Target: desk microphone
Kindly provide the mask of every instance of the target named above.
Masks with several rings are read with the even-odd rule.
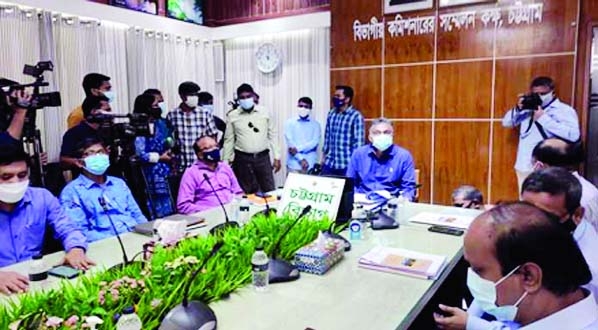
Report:
[[[262,197],[265,203],[265,206],[266,208],[260,212],[268,218],[272,213],[276,214],[276,209],[270,207],[268,200],[268,196],[269,197],[271,196],[264,193],[256,193],[256,196],[261,197]]]
[[[271,252],[272,257],[269,263],[269,282],[274,283],[285,282],[297,280],[299,277],[299,272],[295,266],[285,260],[280,259],[276,258],[280,245],[282,241],[290,231],[299,221],[302,218],[310,212],[313,206],[309,205],[304,208],[296,219],[279,238]]]
[[[116,270],[121,269],[125,266],[130,264],[130,262],[127,256],[125,248],[120,236],[112,219],[108,211],[108,206],[104,197],[100,196],[98,199],[98,201],[101,206],[106,214],[107,217],[110,223],[115,234],[119,244],[122,252],[123,262],[112,267],[108,270]]]
[[[227,213],[226,209],[224,205],[211,182],[207,173],[203,173],[204,180],[208,183],[213,193],[216,197],[218,202],[222,209],[225,217],[225,222],[216,226],[209,230],[210,234],[214,235],[218,234],[223,231],[227,228],[232,227],[239,227],[239,223],[230,220]]]
[[[210,307],[199,301],[189,301],[189,294],[190,286],[198,275],[203,269],[207,263],[220,249],[224,243],[218,241],[213,247],[209,254],[190,276],[185,285],[183,299],[182,303],[176,306],[165,316],[160,325],[159,330],[177,330],[216,329],[217,324],[216,315]]]

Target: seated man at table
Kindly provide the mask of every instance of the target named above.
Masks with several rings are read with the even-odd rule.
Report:
[[[220,150],[215,139],[209,136],[205,136],[197,139],[194,144],[193,148],[197,156],[197,160],[193,165],[186,169],[182,177],[178,194],[177,207],[179,213],[188,214],[197,212],[219,206],[218,197],[225,204],[231,202],[235,195],[244,193],[243,192],[231,168],[227,163],[221,161]],[[215,193],[210,185],[214,187]]]
[[[53,229],[55,238],[61,242],[66,252],[63,262],[75,268],[86,269],[95,263],[86,257],[85,252],[87,245],[85,237],[74,223],[67,217],[56,198],[47,189],[29,187],[29,156],[16,146],[2,144],[0,148],[0,268],[30,259],[34,256],[41,254],[47,224]],[[0,271],[0,292],[8,294],[26,291],[29,283],[27,277],[14,272]]]
[[[148,221],[141,211],[130,190],[122,179],[106,175],[106,171],[110,165],[109,158],[106,149],[100,140],[92,138],[81,141],[78,147],[77,158],[82,174],[68,184],[63,190],[60,196],[61,205],[65,208],[67,215],[79,225],[86,236],[88,243],[116,235],[111,223],[112,220],[118,233],[128,232],[134,229],[134,225]]]
[[[371,144],[360,147],[354,151],[348,166],[347,175],[355,180],[355,192],[358,193],[366,194],[378,191],[385,191],[391,195],[398,196],[401,191],[403,196],[409,200],[413,199],[416,186],[414,164],[413,159],[410,152],[393,143],[393,127],[390,121],[384,118],[375,119],[369,130],[369,139]]]
[[[453,191],[452,196],[452,202],[454,207],[466,208],[473,209],[478,209],[478,210],[483,208],[483,195],[476,187],[468,185],[462,185]]]
[[[433,315],[440,328],[447,329],[556,329],[598,329],[598,308],[592,292],[584,288],[592,279],[592,274],[581,251],[572,236],[553,220],[549,214],[527,203],[517,202],[500,205],[478,216],[470,226],[464,239],[464,257],[470,264],[467,282],[469,288],[479,309],[485,311],[485,318],[493,317],[498,320],[490,323],[479,318],[473,318],[463,311],[457,308],[440,305],[440,309],[445,315]],[[473,323],[477,319],[482,323]]]

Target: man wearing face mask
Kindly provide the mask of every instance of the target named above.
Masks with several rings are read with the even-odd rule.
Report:
[[[322,175],[328,175],[345,176],[352,155],[355,150],[365,144],[365,136],[364,119],[361,113],[353,107],[354,90],[349,86],[342,86],[337,86],[332,100],[334,108],[329,111],[325,129],[325,135],[323,149],[323,162]]]
[[[220,150],[215,140],[211,137],[200,137],[194,145],[194,149],[197,155],[197,161],[190,167],[185,172],[182,178],[178,194],[177,207],[179,213],[186,214],[198,212],[219,206],[218,196],[224,204],[231,202],[235,195],[242,194],[243,192],[235,176],[231,167],[226,163],[221,161],[220,154]],[[216,191],[218,197],[213,193],[210,182]],[[206,182],[204,175],[208,176],[210,183]]]
[[[113,222],[118,233],[124,233],[133,230],[136,224],[142,223],[147,221],[125,182],[121,179],[104,174],[110,165],[110,163],[106,148],[100,140],[91,138],[83,141],[78,145],[78,165],[83,173],[68,184],[63,190],[60,196],[60,201],[68,216],[79,225],[86,237],[88,242],[91,242],[110,237],[115,235],[108,214]],[[109,210],[105,211],[99,202],[100,197],[104,199]]]
[[[171,124],[174,129],[174,133],[181,148],[181,152],[178,156],[178,167],[179,173],[183,173],[185,169],[192,165],[195,160],[195,154],[193,150],[193,145],[197,138],[204,136],[209,136],[216,137],[217,133],[213,115],[207,110],[199,106],[199,99],[198,95],[200,88],[196,83],[189,81],[180,84],[178,89],[179,95],[182,101],[178,107],[168,113],[167,119]]]
[[[457,308],[440,305],[440,309],[444,315],[434,313],[434,319],[440,329],[486,329],[567,330],[598,329],[598,309],[593,292],[582,287],[592,280],[592,274],[580,249],[571,235],[550,218],[549,214],[525,202],[517,202],[497,206],[477,217],[470,226],[464,239],[464,256],[471,266],[468,271],[467,284],[474,298],[474,303],[466,313]],[[485,310],[486,316],[494,318],[498,321],[489,322],[470,314]],[[456,315],[463,315],[459,322]]]
[[[301,97],[297,103],[297,116],[288,119],[285,125],[285,140],[288,148],[287,161],[287,168],[289,172],[305,173],[314,166],[317,161],[318,155],[318,148],[321,137],[321,129],[320,125],[311,115],[313,103],[310,97]]]
[[[53,229],[55,238],[61,241],[66,253],[63,262],[73,267],[84,270],[95,264],[84,255],[87,248],[86,239],[77,226],[67,216],[61,207],[57,199],[46,189],[29,187],[29,156],[21,149],[14,145],[0,145],[0,268],[27,260],[42,253],[46,225],[50,225]],[[26,291],[28,287],[28,278],[18,273],[0,271],[0,292],[8,294]]]
[[[259,192],[268,192],[275,189],[273,171],[277,172],[281,169],[280,154],[278,143],[278,134],[275,122],[268,111],[263,107],[255,104],[253,88],[248,84],[242,84],[237,89],[240,107],[227,113],[227,126],[224,139],[223,157],[225,161],[232,162],[232,168],[244,192],[248,194]],[[273,153],[273,164],[270,159],[270,153]]]
[[[413,159],[410,153],[406,150],[393,143],[393,127],[391,122],[384,118],[374,120],[369,130],[369,139],[372,144],[363,146],[355,150],[351,158],[347,172],[347,177],[352,177],[355,181],[355,192],[365,194],[378,191],[386,191],[392,195],[398,196],[400,191],[406,199],[412,200],[415,194],[415,172]]]
[[[220,148],[222,148],[224,144],[224,136],[226,129],[226,122],[214,114],[214,110],[213,97],[211,93],[205,92],[200,92],[198,95],[199,106],[206,110],[213,115],[214,120],[217,131],[218,131],[216,139],[218,143]]]
[[[83,80],[82,85],[86,98],[90,96],[103,96],[107,98],[109,103],[114,103],[116,96],[115,92],[112,90],[112,86],[110,82],[110,77],[97,73],[88,73]],[[69,130],[81,123],[86,117],[84,113],[82,105],[72,110],[67,119],[67,126]]]
[[[77,146],[81,141],[90,138],[100,139],[100,131],[99,133],[100,124],[93,120],[93,116],[100,115],[111,111],[109,99],[102,95],[98,96],[87,96],[83,103],[82,107],[85,118],[82,122],[71,128],[63,135],[62,144],[60,154],[60,162],[63,168],[73,170],[79,169],[79,161],[76,155],[78,151]]]
[[[575,109],[560,101],[556,96],[554,91],[555,87],[553,80],[548,77],[537,77],[532,82],[530,86],[530,93],[538,94],[542,101],[542,105],[534,109],[523,109],[523,95],[519,95],[519,100],[517,105],[506,113],[502,121],[504,127],[510,128],[519,126],[519,141],[515,169],[517,177],[519,190],[525,178],[533,171],[531,157],[533,148],[542,140],[553,137],[558,137],[571,142],[578,141],[580,137],[579,121]]]

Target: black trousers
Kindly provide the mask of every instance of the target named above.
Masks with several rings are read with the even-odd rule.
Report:
[[[258,192],[266,192],[274,190],[275,186],[273,174],[273,170],[268,150],[263,151],[255,154],[250,154],[235,150],[235,156],[232,167],[238,181],[241,187],[246,194],[252,194]]]

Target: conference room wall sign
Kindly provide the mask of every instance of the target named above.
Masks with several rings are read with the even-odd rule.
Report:
[[[424,9],[432,8],[433,4],[433,0],[385,0],[384,4],[384,13],[387,14],[401,12]]]

